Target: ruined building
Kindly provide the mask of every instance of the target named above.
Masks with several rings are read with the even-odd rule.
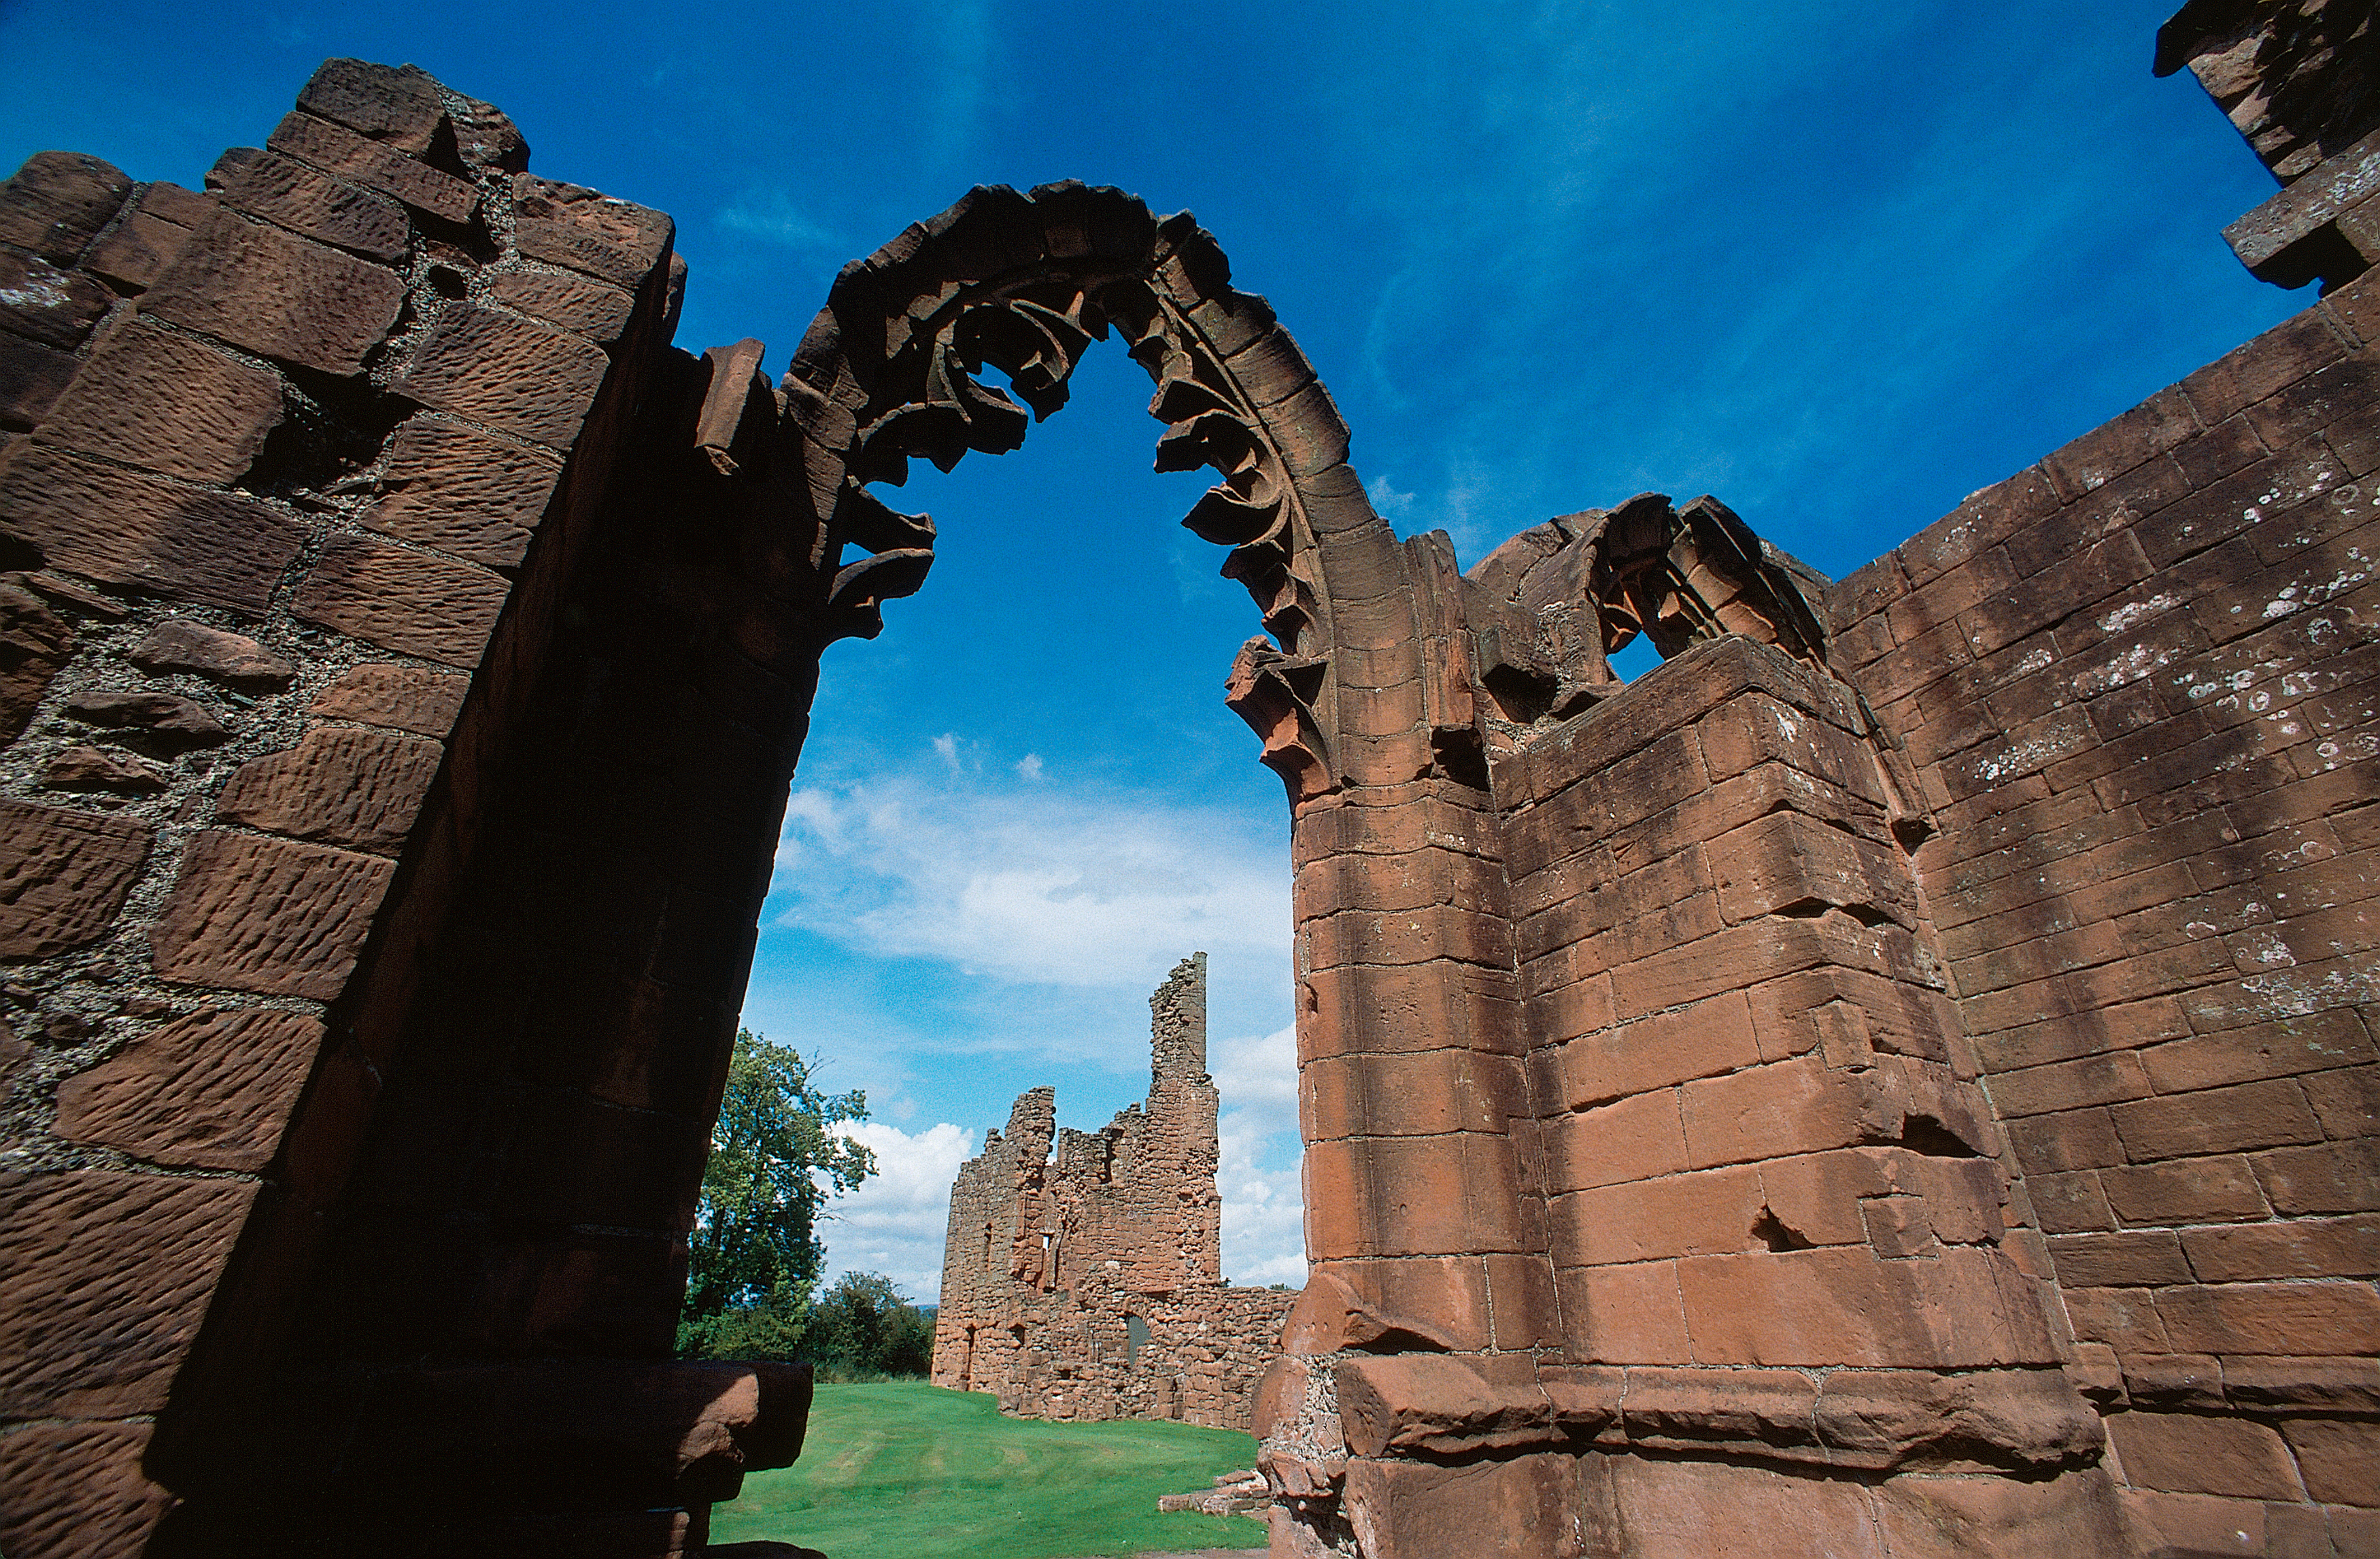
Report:
[[[1225,1285],[1221,1273],[1218,1153],[1218,1091],[1206,1071],[1206,954],[1182,961],[1151,996],[1151,1083],[1146,1104],[1129,1106],[1098,1134],[1056,1128],[1054,1090],[1039,1087],[1016,1099],[1006,1133],[989,1131],[983,1152],[962,1167],[953,1188],[933,1360],[935,1385],[996,1394],[1003,1412],[1045,1419],[1170,1419],[1215,1427],[1248,1429],[1255,1385],[1275,1356],[1292,1294]]]
[[[1887,555],[1830,584],[1772,551],[1718,502],[1644,495],[1532,529],[1464,571],[1441,534],[1400,539],[1369,506],[1330,394],[1206,231],[1111,189],[982,189],[843,271],[777,384],[749,341],[693,357],[670,346],[684,280],[666,216],[537,175],[505,116],[410,69],[327,64],[262,147],[229,153],[198,192],[45,152],[0,187],[0,861],[7,1172],[0,1180],[0,1552],[53,1555],[659,1555],[699,1553],[710,1503],[798,1453],[808,1394],[799,1369],[670,1359],[688,1222],[820,652],[926,582],[935,529],[877,496],[908,461],[1006,451],[1062,404],[1078,354],[1114,338],[1155,380],[1160,467],[1218,472],[1186,520],[1257,603],[1229,685],[1291,807],[1309,1281],[1255,1404],[1281,1555],[2023,1555],[2380,1553],[2380,968],[2373,916],[2380,789],[2380,140],[2370,118],[2370,4],[2196,0],[2163,34],[2288,183],[2229,235],[2260,274],[2325,284],[2295,317],[1971,498]],[[1640,633],[1668,658],[1622,686],[1605,657]]]

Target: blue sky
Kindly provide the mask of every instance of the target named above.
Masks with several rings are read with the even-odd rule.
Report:
[[[1104,181],[1199,215],[1232,255],[1237,285],[1268,295],[1334,391],[1377,505],[1405,532],[1447,528],[1466,565],[1516,529],[1647,489],[1718,494],[1775,542],[1837,575],[2311,300],[2249,279],[2218,233],[2275,187],[2193,82],[2149,77],[2153,34],[2176,0],[2092,4],[1344,4],[1110,6],[913,0],[690,7],[73,4],[0,0],[0,163],[54,145],[194,186],[223,146],[259,143],[324,55],[413,62],[514,115],[541,172],[670,211],[693,270],[681,345],[762,337],[779,371],[837,267],[981,182]],[[880,1269],[930,1296],[949,1170],[1025,1087],[1055,1082],[1064,1123],[1092,1128],[1146,1089],[1146,993],[1182,954],[1210,952],[1215,1070],[1225,1090],[1227,1269],[1246,1281],[1298,1281],[1285,813],[1219,688],[1254,613],[1178,520],[1202,480],[1150,475],[1146,381],[1112,351],[1086,362],[1071,406],[1014,455],[913,480],[901,503],[937,515],[941,559],[923,594],[890,607],[884,638],[831,651],[764,926],[747,1021],[821,1058],[830,1083],[868,1089],[885,1174],[830,1235],[837,1263]]]

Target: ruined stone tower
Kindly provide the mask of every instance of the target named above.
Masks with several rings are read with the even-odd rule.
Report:
[[[983,1153],[962,1167],[953,1190],[935,1350],[935,1384],[997,1394],[1003,1410],[1032,1418],[1166,1418],[1220,1427],[1247,1428],[1254,1384],[1278,1348],[1279,1328],[1293,1295],[1225,1285],[1221,1274],[1217,1163],[1218,1093],[1206,1070],[1206,954],[1184,959],[1150,997],[1152,1076],[1148,1096],[1096,1134],[1054,1128],[1054,1090],[1036,1088],[1016,1100],[1006,1132],[989,1131]]]

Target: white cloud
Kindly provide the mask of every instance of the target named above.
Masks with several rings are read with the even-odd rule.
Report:
[[[823,1234],[828,1248],[826,1283],[849,1271],[883,1273],[914,1302],[932,1303],[939,1294],[951,1186],[961,1164],[979,1143],[980,1130],[941,1122],[913,1135],[880,1121],[843,1125],[835,1129],[868,1147],[875,1155],[878,1172],[856,1190],[832,1199]]]
[[[1366,493],[1375,512],[1393,524],[1411,515],[1416,497],[1415,493],[1397,490],[1386,474],[1366,481]]]
[[[1223,1270],[1231,1281],[1246,1285],[1282,1283],[1302,1287],[1305,1276],[1293,1026],[1262,1036],[1232,1037],[1209,1044],[1209,1066],[1221,1096],[1218,1183],[1223,1204]]]
[[[937,958],[980,977],[1070,987],[1152,985],[1190,947],[1284,968],[1292,937],[1288,872],[1278,838],[1263,837],[1241,816],[1109,788],[981,778],[962,763],[955,736],[933,740],[947,773],[882,773],[848,786],[796,788],[790,800],[777,859],[778,923],[806,929],[866,956]]]
[[[783,189],[749,191],[735,204],[719,212],[715,219],[717,225],[731,232],[799,251],[842,253],[850,247],[843,238],[804,213]]]
[[[1043,776],[1044,769],[1042,761],[1037,753],[1028,753],[1014,766],[1021,778],[1028,782],[1039,781]]]

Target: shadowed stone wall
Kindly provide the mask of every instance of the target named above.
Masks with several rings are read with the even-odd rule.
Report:
[[[1225,1285],[1221,1273],[1217,1164],[1218,1093],[1207,1073],[1205,954],[1184,960],[1151,997],[1152,1083],[1146,1104],[1130,1106],[1098,1134],[1054,1128],[1054,1091],[1038,1088],[1016,1100],[1006,1133],[990,1131],[982,1154],[964,1164],[953,1185],[935,1344],[934,1384],[996,1394],[1003,1412],[1043,1419],[1169,1419],[1214,1427],[1247,1429],[1255,1384],[1273,1358],[1293,1294]]]

